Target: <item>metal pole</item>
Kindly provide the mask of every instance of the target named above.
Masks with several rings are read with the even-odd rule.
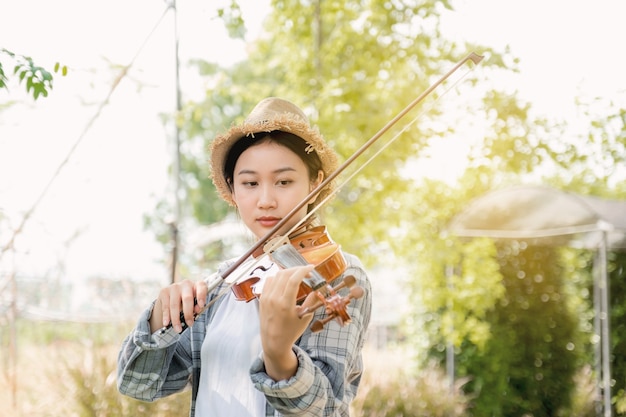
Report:
[[[450,389],[452,392],[454,388],[455,372],[455,361],[454,346],[452,342],[448,341],[446,345],[446,368]],[[453,285],[452,282],[452,278],[454,271],[453,265],[446,265],[445,273],[446,277],[447,285],[448,289],[452,290]],[[448,299],[448,308],[450,312],[454,310],[450,296]],[[454,324],[450,325],[454,327]]]
[[[179,256],[179,227],[181,215],[181,204],[180,200],[181,180],[180,130],[178,118],[182,108],[180,81],[179,37],[176,0],[171,0],[170,7],[173,11],[174,21],[175,57],[175,76],[176,98],[176,111],[174,119],[175,139],[173,172],[174,186],[174,210],[173,219],[170,225],[171,241],[172,245],[171,249],[170,282],[172,283],[176,282],[177,272],[177,267]]]
[[[602,263],[600,253],[601,251],[599,247],[595,253],[592,271],[593,279],[593,283],[594,327],[594,367],[597,380],[594,399],[596,416],[602,417],[603,404],[602,400],[603,396],[602,383],[602,351],[603,341],[601,323],[602,310],[601,301],[601,275],[600,264]]]
[[[612,417],[611,398],[611,381],[610,358],[611,347],[610,346],[610,324],[609,289],[607,266],[607,232],[603,229],[601,244],[599,250],[599,258],[600,280],[600,306],[601,310],[600,319],[601,323],[602,369],[602,379],[603,397],[604,417]]]
[[[18,361],[17,319],[18,315],[17,304],[17,287],[15,265],[13,265],[10,277],[10,285],[11,297],[9,313],[10,332],[9,361],[10,365],[9,375],[11,383],[11,390],[12,406],[16,411],[18,404],[17,399],[18,371],[17,373]],[[13,255],[15,254],[13,250]]]

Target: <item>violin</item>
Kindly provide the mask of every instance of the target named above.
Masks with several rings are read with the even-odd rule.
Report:
[[[270,253],[270,258],[282,268],[311,264],[316,265],[310,277],[305,279],[300,285],[295,302],[303,307],[298,315],[302,317],[322,306],[326,306],[326,317],[322,320],[318,320],[310,327],[313,332],[320,331],[327,322],[336,318],[342,326],[352,321],[346,309],[351,300],[363,296],[364,291],[360,286],[355,286],[356,280],[353,276],[346,277],[336,286],[332,288],[331,283],[342,275],[347,268],[347,263],[341,251],[340,246],[331,239],[325,226],[316,226],[290,238],[289,242],[274,249]],[[263,278],[264,274],[271,270],[269,266],[260,266],[251,271],[248,277],[234,284],[231,288],[237,300],[248,302],[261,296],[262,292],[257,291],[255,287]],[[309,294],[314,291],[318,296],[318,300],[310,305],[302,305]],[[344,287],[350,288],[348,295],[343,297],[337,292]]]
[[[324,325],[334,319],[342,326],[351,322],[351,318],[347,311],[347,307],[351,300],[362,297],[365,293],[362,287],[356,285],[356,277],[347,275],[335,288],[330,284],[341,276],[347,269],[347,263],[340,249],[340,245],[333,241],[324,226],[311,227],[304,225],[305,231],[294,233],[287,243],[280,236],[273,239],[264,246],[262,251],[254,251],[255,265],[247,277],[231,282],[226,289],[230,288],[238,301],[248,302],[261,296],[262,292],[256,290],[255,286],[263,277],[267,273],[272,273],[273,265],[260,263],[262,256],[269,254],[270,258],[281,268],[287,268],[311,264],[316,265],[310,277],[304,279],[299,288],[296,301],[301,307],[299,314],[301,318],[325,305],[325,315],[323,319],[315,321],[310,327],[313,332],[317,332],[323,329]],[[180,319],[183,332],[188,326],[185,321],[183,312],[180,312]],[[224,293],[221,293],[194,316],[200,314]],[[307,302],[307,297],[311,292],[315,292],[317,300]],[[340,296],[339,291],[344,288],[350,288],[349,293],[345,296]],[[209,285],[210,290],[215,288],[220,280],[215,280]],[[163,333],[172,326],[170,324],[159,331]],[[225,276],[231,276],[232,272]]]
[[[314,264],[317,275],[301,284],[297,297],[298,305],[313,290],[319,288],[326,282],[330,282],[337,278],[345,271],[347,264],[340,250],[340,246],[333,241],[328,234],[325,226],[318,226],[299,233],[289,238],[289,242],[304,258],[307,264]],[[247,278],[239,281],[231,288],[237,300],[248,302],[258,297],[260,293],[255,292],[255,286],[269,270],[270,266],[262,265],[251,271]],[[273,258],[271,248],[275,240],[266,245],[270,251],[270,258]],[[317,279],[320,275],[325,279],[322,283]]]

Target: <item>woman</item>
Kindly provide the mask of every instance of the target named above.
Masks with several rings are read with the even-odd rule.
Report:
[[[347,308],[352,322],[342,327],[334,320],[317,333],[308,327],[313,317],[322,318],[323,308],[299,318],[300,307],[296,302],[298,286],[314,270],[312,265],[281,269],[272,265],[272,273],[266,273],[256,289],[259,296],[247,303],[237,300],[232,291],[218,297],[226,282],[209,291],[207,281],[181,281],[162,289],[154,302],[142,315],[136,327],[123,342],[118,361],[118,387],[122,393],[148,402],[180,391],[191,385],[192,390],[191,416],[347,416],[363,371],[361,353],[371,313],[371,298],[368,278],[359,260],[352,255],[343,253],[348,265],[342,276],[353,275],[365,292],[364,296],[351,302]],[[258,239],[265,237],[282,218],[306,198],[337,167],[337,159],[316,128],[311,127],[303,111],[287,100],[268,98],[259,103],[242,125],[234,126],[214,140],[211,150],[211,176],[222,198],[237,209],[242,221]],[[332,192],[332,182],[309,200],[277,234],[284,235]],[[220,265],[218,273],[225,271],[236,260],[229,260]]]

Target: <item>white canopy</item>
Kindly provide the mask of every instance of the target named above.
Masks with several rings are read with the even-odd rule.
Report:
[[[449,227],[449,231],[458,236],[527,239],[535,241],[540,244],[550,244],[594,249],[599,247],[604,234],[606,234],[608,249],[626,249],[626,201],[609,200],[574,194],[542,186],[517,186],[491,192],[474,200],[466,209],[454,218]]]

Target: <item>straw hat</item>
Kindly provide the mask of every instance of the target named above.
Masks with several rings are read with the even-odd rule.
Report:
[[[325,142],[317,127],[312,127],[303,111],[294,104],[286,100],[274,97],[270,97],[260,101],[241,125],[233,126],[226,132],[216,137],[211,146],[211,177],[220,195],[225,201],[234,206],[231,190],[224,175],[224,168],[229,152],[235,143],[244,137],[254,138],[254,133],[280,131],[291,133],[303,139],[303,144],[306,148],[306,153],[316,152],[320,159],[326,179],[338,166],[338,159],[336,154]],[[334,190],[333,181],[320,192],[316,202],[318,203]]]

